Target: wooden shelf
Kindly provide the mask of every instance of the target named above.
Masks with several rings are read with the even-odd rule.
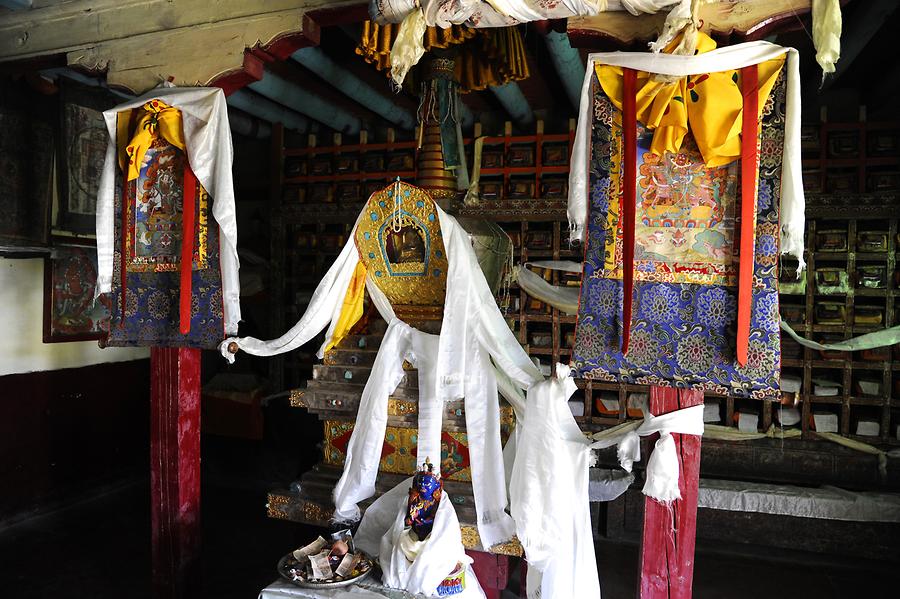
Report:
[[[563,166],[545,166],[541,167],[535,166],[508,167],[492,168],[481,168],[481,176],[509,175],[532,174],[538,173],[549,174],[564,174],[568,175],[569,171],[569,167],[565,165]]]
[[[823,122],[818,125],[818,139],[814,147],[808,147],[803,150],[804,156],[801,161],[802,167],[807,173],[804,177],[805,187],[809,187],[815,174],[816,184],[806,192],[830,193],[832,189],[845,187],[855,183],[855,188],[849,191],[861,194],[874,193],[869,177],[870,174],[886,167],[900,167],[900,154],[893,152],[889,154],[878,152],[870,153],[868,138],[870,131],[884,132],[898,129],[898,123],[876,123],[860,122],[838,123]],[[855,133],[855,152],[847,152],[848,156],[833,156],[830,140],[835,132],[845,138],[849,133]],[[844,177],[851,173],[851,178],[838,185],[830,177]],[[861,215],[852,213],[847,216],[855,217]]]
[[[415,177],[416,171],[370,172],[361,171],[349,173],[322,175],[308,175],[292,177],[287,177],[283,180],[286,185],[297,184],[322,183],[333,183],[346,181],[369,180],[384,180],[388,182],[392,181],[397,177],[404,179],[411,179]]]
[[[415,149],[417,144],[415,141],[400,141],[389,143],[355,144],[300,148],[282,148],[282,152],[284,157],[307,156],[312,156],[322,154],[332,155],[337,154],[360,152],[389,151],[406,150]]]
[[[818,340],[823,333],[848,338],[879,328],[852,324],[857,303],[884,307],[886,324],[897,322],[894,298],[900,293],[890,280],[886,289],[851,288],[842,294],[820,294],[816,289],[813,273],[818,264],[838,266],[853,273],[860,263],[884,265],[890,279],[898,263],[898,193],[863,194],[869,167],[900,164],[900,157],[864,157],[866,131],[900,128],[896,123],[877,127],[872,123],[829,124],[820,131],[819,158],[811,159],[805,149],[803,166],[819,167],[823,190],[829,169],[856,169],[860,193],[842,195],[810,194],[807,235],[808,284],[803,294],[781,294],[785,304],[804,305],[807,321],[791,324],[798,334]],[[801,346],[802,355],[782,359],[783,367],[803,376],[800,397],[802,443],[818,439],[808,426],[812,410],[829,410],[839,414],[839,432],[852,438],[858,412],[877,413],[881,423],[881,436],[857,438],[864,442],[891,446],[900,444],[892,439],[892,432],[900,420],[900,399],[891,398],[900,374],[900,363],[863,361],[855,353],[838,360],[823,360],[819,352]],[[583,250],[569,248],[565,198],[547,198],[482,199],[479,205],[461,207],[459,215],[494,220],[517,240],[513,251],[517,262],[566,259],[581,260]],[[522,345],[545,366],[570,361],[572,350],[565,338],[574,331],[578,318],[541,306],[514,284],[508,289],[512,304],[505,317]],[[314,232],[341,225],[349,231],[364,202],[335,202],[327,205],[282,203],[280,186],[272,195],[279,215],[273,225],[273,237],[289,242],[292,227]],[[483,177],[502,180],[505,194],[510,178],[533,177],[535,196],[540,193],[542,176],[566,177],[568,166],[543,166],[543,144],[573,143],[574,132],[517,136],[487,136],[484,148],[508,152],[511,146],[532,145],[534,154],[534,165],[481,169]],[[577,380],[578,396],[584,400],[584,416],[576,418],[583,429],[597,430],[629,420],[625,408],[629,394],[648,392],[648,386]],[[331,262],[335,251],[283,250],[281,261],[273,260],[273,272],[284,271],[283,279],[275,286],[277,298],[293,297],[298,285],[315,283]],[[415,150],[415,141],[380,143],[297,149],[273,148],[280,166],[286,158],[345,154]],[[338,184],[345,181],[415,179],[415,169],[397,173],[386,171],[291,177],[282,179],[280,185]],[[734,413],[751,402],[760,413],[760,427],[764,430],[777,420],[777,405],[707,393],[707,400],[721,402],[724,422],[731,423]],[[857,221],[881,221],[891,240],[887,252],[856,252]],[[859,131],[861,136],[861,158],[827,158],[827,134],[832,131]],[[843,227],[848,230],[848,251],[834,253],[815,251],[816,230]],[[829,325],[815,322],[815,304],[821,300],[842,302],[847,310],[847,323]],[[839,396],[819,397],[812,395],[812,377],[826,374],[842,385]],[[316,275],[294,278],[286,268],[289,253],[300,260],[316,259]],[[879,378],[883,394],[877,397],[855,396],[854,384],[859,376]],[[593,404],[601,392],[615,395],[623,409],[613,416],[598,413]],[[537,231],[547,236],[547,246],[529,249],[529,234]],[[528,344],[534,333],[550,336],[552,344],[540,347]],[[302,376],[305,365],[292,368],[291,377]],[[551,283],[560,285],[561,273],[550,274]],[[278,310],[284,320],[285,307],[273,304],[273,310]]]

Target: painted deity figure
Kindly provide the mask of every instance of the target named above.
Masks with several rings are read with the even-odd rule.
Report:
[[[391,262],[396,264],[411,263],[421,263],[425,261],[425,245],[420,235],[414,227],[408,226],[402,228],[400,232],[391,235],[390,240],[392,244],[392,251],[389,257]]]
[[[406,517],[404,523],[415,535],[419,541],[425,540],[431,533],[439,503],[443,494],[443,485],[439,473],[435,473],[429,458],[426,458],[425,463],[413,478],[409,492]]]

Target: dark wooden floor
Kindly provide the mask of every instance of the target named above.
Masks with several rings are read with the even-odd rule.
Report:
[[[139,599],[149,598],[149,490],[145,478],[137,476],[77,505],[0,530],[0,598]],[[291,524],[265,518],[266,489],[272,484],[289,482],[306,460],[281,447],[205,436],[203,442],[203,512],[202,597],[225,599],[254,599],[262,587],[274,580],[276,560],[311,533]],[[887,567],[863,562],[846,563],[817,556],[749,553],[744,555],[722,554],[701,544],[696,558],[694,598],[716,598],[882,598],[900,596],[900,573]],[[596,546],[604,599],[632,598],[638,569],[638,547],[602,542]]]

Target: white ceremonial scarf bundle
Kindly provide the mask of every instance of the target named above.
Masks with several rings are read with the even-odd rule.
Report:
[[[463,599],[483,599],[485,595],[471,567],[472,559],[465,553],[458,519],[449,495],[445,492],[439,504],[431,534],[420,545],[419,553],[412,562],[408,560],[402,548],[405,532],[404,520],[406,512],[408,490],[413,478],[408,478],[380,497],[367,509],[354,539],[356,547],[371,555],[378,555],[385,586],[404,589],[408,592],[429,596],[439,596],[438,586],[461,563],[466,569],[464,591],[454,596]]]
[[[546,380],[531,387],[527,394],[527,408],[517,427],[515,439],[516,453],[510,483],[511,513],[516,523],[516,533],[523,547],[528,564],[527,589],[529,599],[568,597],[583,599],[600,599],[600,591],[590,518],[588,493],[591,441],[580,430],[568,406],[568,399],[577,388],[567,366],[556,364],[557,378]]]
[[[496,375],[501,371],[519,391],[542,379],[540,372],[521,347],[499,310],[478,263],[467,234],[454,218],[435,205],[448,262],[447,284],[441,332],[435,344],[422,344],[416,357],[426,364],[435,386],[425,392],[426,404],[464,399],[466,421],[478,531],[484,548],[509,540],[515,532],[512,519],[506,512],[507,502],[506,480],[499,430],[499,411]],[[348,518],[358,517],[357,502],[372,496],[381,450],[381,443],[373,441],[385,418],[387,397],[400,381],[394,376],[403,353],[416,354],[402,339],[404,326],[369,272],[365,286],[371,300],[389,326],[390,343],[383,343],[379,351],[379,357],[367,384],[350,444],[354,456],[348,455],[344,476],[336,489],[339,517]],[[301,346],[327,327],[326,338],[318,353],[320,359],[333,338],[348,287],[359,260],[359,255],[355,242],[358,220],[348,242],[315,291],[305,313],[293,327],[278,339],[265,341],[250,337],[226,339],[220,346],[221,354],[231,362],[235,357],[228,349],[231,342],[250,354],[265,356],[277,355]],[[439,431],[441,410],[437,408],[427,422],[420,419],[423,430]],[[386,348],[402,346],[401,356]]]

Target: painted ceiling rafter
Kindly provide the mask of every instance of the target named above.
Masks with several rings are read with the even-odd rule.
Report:
[[[301,133],[313,132],[313,129],[318,129],[318,123],[284,106],[250,90],[243,89],[230,94],[227,99],[227,104],[270,123],[281,123],[288,129]]]
[[[32,0],[0,0],[0,7],[6,8],[13,11],[20,10],[26,10],[31,9],[33,4]]]
[[[418,108],[418,97],[414,97],[404,89],[397,90],[391,85],[389,76],[372,68],[361,56],[356,53],[356,49],[360,41],[360,34],[361,28],[358,23],[341,25],[328,29],[328,33],[322,37],[319,47],[348,70],[377,91],[389,96],[394,103],[403,109],[415,113]]]
[[[571,105],[577,110],[579,106],[581,90],[585,69],[584,63],[578,50],[571,46],[567,33],[551,30],[545,34],[544,39],[556,72],[562,82],[567,97]]]
[[[489,86],[490,90],[516,125],[520,127],[526,127],[531,125],[534,121],[534,116],[533,111],[527,99],[516,82],[512,81],[500,86]]]
[[[233,133],[247,137],[261,139],[265,139],[271,137],[272,127],[270,123],[255,117],[229,105],[227,109],[230,127]]]
[[[272,72],[267,72],[264,78],[259,81],[250,84],[249,88],[274,102],[282,103],[289,108],[324,124],[336,131],[348,134],[356,134],[363,128],[361,119],[333,103],[326,101],[306,88]]]
[[[414,114],[399,107],[390,98],[383,95],[334,60],[322,50],[316,47],[307,47],[299,50],[292,54],[291,58],[329,83],[353,100],[370,109],[392,124],[406,130],[414,130],[416,122]]]
[[[335,88],[329,80],[318,75],[297,62],[288,58],[283,61],[276,61],[266,65],[265,78],[273,74],[293,84],[302,88],[309,94],[313,95],[323,102],[334,106],[357,119],[361,122],[363,127],[379,125],[391,126],[392,124],[365,104],[357,101]],[[275,98],[278,102],[287,105],[288,98]]]

